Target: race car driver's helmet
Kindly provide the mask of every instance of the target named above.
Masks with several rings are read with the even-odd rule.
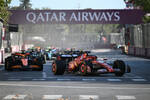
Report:
[[[84,53],[83,55],[83,59],[85,59],[87,57],[87,53]]]

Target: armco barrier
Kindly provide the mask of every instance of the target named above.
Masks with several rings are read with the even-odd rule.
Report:
[[[135,50],[135,56],[139,56],[146,57],[146,50],[147,49],[143,48],[136,47]]]
[[[135,55],[135,48],[133,47],[129,47],[128,50],[128,54],[131,55]]]
[[[129,56],[130,55],[136,56],[147,57],[147,55],[149,55],[150,58],[150,53],[150,49],[141,48],[137,47],[129,47],[128,52]],[[147,54],[148,52],[149,54]]]
[[[136,47],[135,50],[135,56],[140,56],[140,48]]]
[[[141,48],[140,51],[140,55],[144,57],[146,56],[146,49],[145,48]]]
[[[147,48],[146,51],[146,57],[150,58],[150,48]]]

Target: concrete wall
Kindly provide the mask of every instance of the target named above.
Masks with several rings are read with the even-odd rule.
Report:
[[[131,26],[130,29],[130,43],[131,41],[130,45],[131,44],[129,47],[128,53],[132,55],[139,56],[150,57],[150,22],[149,24],[137,25]]]
[[[134,25],[136,26],[131,26],[130,29],[130,42],[131,46],[137,47],[141,47],[139,48],[143,47],[143,39],[142,26],[140,25]]]

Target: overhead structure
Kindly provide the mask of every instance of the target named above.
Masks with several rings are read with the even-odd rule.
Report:
[[[137,24],[142,23],[142,18],[144,14],[145,13],[141,10],[137,9],[131,9],[113,10],[94,10],[89,9],[85,10],[11,10],[12,16],[11,14],[10,21],[8,21],[12,24],[49,24]]]

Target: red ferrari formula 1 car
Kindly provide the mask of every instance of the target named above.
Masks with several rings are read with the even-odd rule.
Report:
[[[101,61],[99,61],[97,60],[97,56],[90,55],[89,56],[87,52],[83,52],[83,53],[79,55],[77,54],[64,54],[58,55],[56,60],[52,63],[52,70],[55,75],[60,75],[64,74],[65,70],[66,71],[71,73],[78,72],[82,75],[94,74],[94,73],[98,74],[113,73],[117,76],[122,76],[126,73],[129,73],[130,72],[130,68],[129,66],[125,64],[125,62],[121,60],[117,60],[112,63],[108,63],[107,64],[106,59],[105,59]]]
[[[20,52],[22,53],[14,53],[10,56],[5,59],[5,70],[8,70],[9,71],[13,69],[35,69],[41,71],[43,70],[43,63],[44,65],[42,57],[39,55],[34,55],[30,53]]]

